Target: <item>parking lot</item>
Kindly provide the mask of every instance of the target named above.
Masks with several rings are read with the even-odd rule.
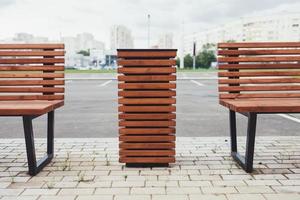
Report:
[[[117,88],[117,81],[114,79],[116,75],[110,74],[99,75],[95,74],[85,75],[80,74],[72,75],[68,74],[66,82],[66,97],[65,106],[56,111],[56,123],[55,127],[56,131],[56,137],[117,137],[118,133]],[[177,83],[177,136],[185,137],[218,136],[229,136],[228,117],[228,110],[218,104],[217,82],[215,73],[178,73],[179,79]],[[300,136],[299,129],[300,119],[294,118],[298,115],[259,115],[258,121],[257,134],[261,136],[276,135],[296,135]],[[16,138],[23,137],[23,131],[22,118],[6,117],[0,118],[0,137],[5,138]],[[46,122],[44,116],[35,120],[34,128],[37,137],[42,137],[46,136]],[[238,116],[238,121],[241,126],[237,127],[240,135],[244,135],[246,131],[246,118],[242,116]]]

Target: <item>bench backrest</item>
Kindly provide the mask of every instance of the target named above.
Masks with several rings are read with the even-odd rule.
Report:
[[[64,44],[0,44],[0,101],[4,100],[64,100]]]
[[[218,66],[219,70],[218,74],[219,78],[219,95],[220,99],[247,98],[296,98],[300,97],[300,42],[273,42],[269,43],[218,43]]]

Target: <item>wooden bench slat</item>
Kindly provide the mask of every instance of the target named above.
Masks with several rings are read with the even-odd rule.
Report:
[[[258,49],[254,50],[253,49],[249,50],[218,50],[218,55],[228,56],[231,55],[296,55],[300,54],[300,49],[268,49],[260,50],[262,49],[256,50]]]
[[[253,71],[248,72],[242,71],[244,72],[218,72],[219,77],[243,77],[266,76],[300,76],[300,71],[259,71],[251,72]]]
[[[125,113],[127,114],[119,114],[119,119],[130,120],[161,120],[176,119],[176,115],[175,113],[171,113],[163,114],[162,113],[158,114],[129,114]]]
[[[225,106],[237,112],[269,112],[273,113],[274,112],[287,113],[300,112],[300,99],[289,99],[271,98],[265,99],[261,98],[259,99],[246,99],[220,100],[220,103]]]
[[[32,56],[30,57],[35,56],[64,56],[65,54],[65,52],[63,51],[0,51],[0,56]]]
[[[120,134],[125,134],[129,135],[134,134],[169,134],[177,132],[175,128],[120,128],[119,131]],[[124,113],[123,115],[125,115]],[[159,115],[161,115],[160,113]]]
[[[17,49],[54,49],[52,50],[57,49],[64,49],[64,44],[0,44],[0,49],[14,49],[12,50]]]
[[[29,58],[25,59],[21,58],[23,59],[0,59],[0,64],[34,64],[49,63],[53,64],[54,63],[63,63],[65,62],[64,58]]]
[[[141,68],[133,67],[121,67],[117,69],[118,73],[129,74],[167,74],[176,73],[176,68],[174,67],[140,67]]]
[[[118,78],[119,81],[134,82],[157,82],[172,81],[176,81],[176,75],[151,75],[153,76],[145,75],[140,75],[136,76],[132,75],[131,76],[119,75]]]
[[[176,65],[176,60],[172,59],[169,60],[167,59],[156,60],[152,59],[147,59],[131,60],[133,59],[128,60],[122,59],[118,59],[118,65],[125,67],[126,66],[137,66],[141,67],[148,66],[157,66],[161,67],[166,66],[172,66]]]
[[[0,66],[0,71],[44,71],[64,71],[64,66],[56,65],[42,65],[40,66]]]
[[[176,57],[176,50],[172,50],[168,51],[134,51],[136,52],[130,51],[118,51],[117,54],[118,58],[172,58]]]
[[[220,43],[218,44],[218,48],[285,48],[300,47],[300,42],[242,42],[240,43]]]
[[[300,90],[300,85],[287,85],[273,86],[267,85],[269,86],[263,85],[259,85],[261,86],[223,86],[219,87],[219,91],[221,92],[225,92],[242,91],[291,91]]]
[[[64,105],[64,101],[1,101],[0,106],[0,115],[3,116],[14,116],[33,115],[38,115],[46,113]]]
[[[0,80],[0,86],[27,86],[38,85],[36,86],[45,85],[64,85],[64,80]]]
[[[119,83],[118,86],[119,89],[158,89],[156,90],[163,89],[175,89],[176,87],[176,83]]]
[[[300,83],[300,78],[252,78],[248,79],[219,79],[218,82],[220,84],[267,84],[284,83]]]
[[[157,91],[153,91],[147,90],[149,91],[119,91],[118,94],[119,97],[141,97],[139,98],[146,97],[169,97],[176,96],[176,91],[170,90]]]
[[[218,57],[218,61],[221,62],[289,62],[300,61],[300,56],[274,56],[272,57]]]
[[[58,93],[62,93],[64,92],[64,88],[52,87],[0,87],[0,92],[9,93],[21,92],[22,93],[36,93],[45,92]]]
[[[64,99],[64,95],[59,94],[51,95],[23,95],[17,94],[19,95],[6,95],[4,96],[0,95],[0,101],[19,100],[62,100]]]
[[[300,98],[300,92],[298,93],[273,93],[269,92],[271,93],[236,93],[218,94],[220,95],[220,99],[233,99],[238,98],[236,99],[249,98]]]
[[[162,127],[175,126],[176,124],[176,122],[171,120],[169,121],[127,121],[123,120],[125,121],[119,121],[119,126],[132,127]]]
[[[118,101],[119,104],[129,105],[131,104],[136,105],[157,104],[174,104],[176,103],[176,99],[174,98],[119,98]]]
[[[0,78],[64,78],[64,73],[1,73],[0,76]]]
[[[119,106],[119,112],[135,112],[142,113],[140,112],[150,113],[167,112],[174,112],[176,111],[176,107],[174,106]]]
[[[255,69],[259,70],[268,69],[300,69],[300,64],[283,64],[285,63],[277,64],[270,64],[260,63],[258,64],[219,64],[218,67],[221,70],[227,70],[248,69]]]

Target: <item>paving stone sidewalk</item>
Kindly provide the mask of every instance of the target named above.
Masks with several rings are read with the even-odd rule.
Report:
[[[44,170],[34,177],[27,176],[27,169],[24,139],[0,139],[0,199],[5,200],[9,199],[52,200],[56,199],[71,200],[99,199],[104,200],[163,200],[167,199],[178,200],[251,200],[300,200],[300,137],[258,137],[256,145],[254,173],[250,174],[245,173],[231,158],[228,138],[223,137],[211,138],[200,137],[196,138],[177,138],[176,156],[177,162],[168,168],[125,168],[123,164],[118,163],[118,142],[117,138],[109,139],[55,139],[55,158]],[[46,147],[45,139],[37,139],[35,144],[41,157]],[[241,151],[243,151],[244,138],[240,138]]]

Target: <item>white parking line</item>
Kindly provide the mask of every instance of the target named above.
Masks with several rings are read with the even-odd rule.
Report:
[[[66,80],[65,83],[71,83],[73,81],[71,80]]]
[[[97,86],[101,87],[105,86],[112,82],[112,80],[108,80],[110,81],[107,81]]]
[[[189,80],[192,82],[198,85],[199,86],[203,86],[205,85],[199,82],[194,80]]]
[[[283,114],[277,114],[277,115],[290,120],[295,122],[300,123],[300,119],[299,119],[295,117],[289,116],[291,115]]]

